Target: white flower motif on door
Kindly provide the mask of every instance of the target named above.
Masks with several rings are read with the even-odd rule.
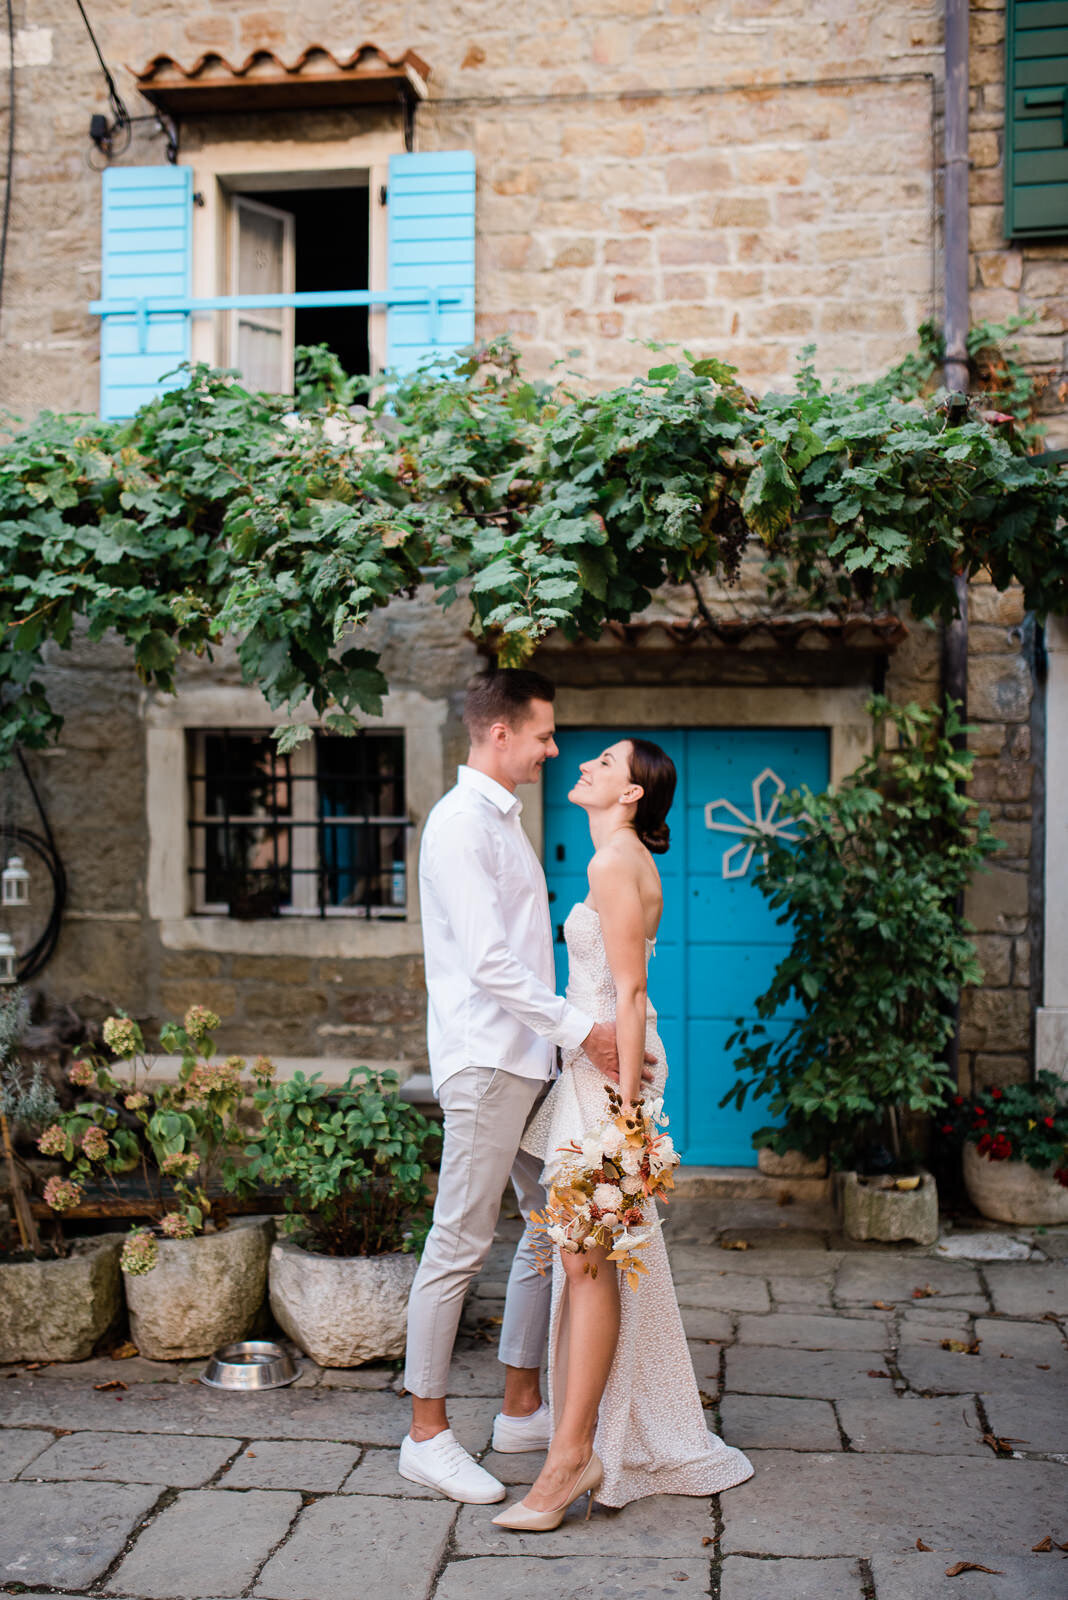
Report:
[[[800,835],[793,831],[798,821],[808,820],[803,812],[800,817],[777,818],[778,807],[787,785],[769,766],[752,780],[753,811],[749,818],[729,800],[722,798],[707,803],[705,809],[705,825],[710,830],[751,836],[754,832],[764,836],[796,841]],[[722,875],[725,879],[745,877],[759,842],[750,836],[726,849],[722,858]],[[715,814],[720,807],[736,820],[715,820]],[[767,863],[767,851],[762,850],[762,859]]]

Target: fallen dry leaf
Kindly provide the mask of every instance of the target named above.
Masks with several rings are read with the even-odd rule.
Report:
[[[94,1390],[99,1391],[126,1390],[128,1385],[120,1379],[114,1379],[93,1385]]]
[[[976,1571],[996,1575],[1003,1575],[1003,1569],[993,1569],[982,1564],[966,1561],[959,1561],[946,1570],[946,1576],[953,1577],[969,1571]]]
[[[1013,1452],[1012,1443],[1024,1441],[997,1436],[992,1433],[984,1433],[981,1440],[990,1447],[996,1455],[1012,1456]]]
[[[256,1456],[256,1452],[249,1450],[246,1453],[246,1458],[250,1459],[254,1459]]]
[[[888,1379],[890,1375],[887,1371],[879,1369],[869,1369],[867,1375],[872,1378]]]
[[[750,1246],[749,1242],[744,1240],[724,1240],[720,1242],[720,1248],[726,1250],[748,1250]]]
[[[1037,1370],[1041,1370],[1046,1371],[1050,1370],[1050,1364],[1045,1364],[1040,1363],[1036,1364]]]
[[[704,1548],[712,1545],[715,1543],[715,1538],[711,1536],[704,1536],[701,1541]]]
[[[794,1204],[794,1197],[792,1193],[785,1191],[779,1195],[776,1202],[778,1207],[785,1207]]]
[[[111,1359],[116,1360],[123,1360],[139,1355],[138,1347],[131,1341],[125,1341],[110,1352]]]
[[[876,1309],[885,1310],[893,1309],[893,1304],[881,1300],[872,1301],[872,1307]]]
[[[1032,1551],[1036,1553],[1044,1553],[1052,1551],[1053,1543],[1051,1535],[1047,1535],[1043,1540],[1031,1547]]]
[[[919,1551],[929,1552],[933,1549],[928,1545],[918,1538],[915,1547]]]
[[[712,1407],[715,1403],[715,1397],[710,1395],[705,1390],[699,1390],[699,1397],[703,1408]]]
[[[935,1296],[938,1292],[929,1283],[921,1287],[914,1287],[912,1291],[912,1298],[919,1299]]]
[[[979,1353],[980,1340],[976,1339],[970,1342],[956,1339],[944,1339],[940,1341],[941,1348],[951,1352],[975,1355]]]

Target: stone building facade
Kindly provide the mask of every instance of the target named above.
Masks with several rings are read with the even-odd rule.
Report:
[[[160,54],[206,75],[263,50],[291,64],[312,44],[344,57],[365,39],[392,59],[411,49],[428,67],[428,93],[413,114],[416,150],[472,150],[477,171],[475,333],[513,335],[533,375],[548,376],[559,362],[606,386],[645,371],[652,339],[730,360],[753,389],[787,384],[806,344],[824,376],[869,377],[903,356],[921,320],[941,316],[943,23],[941,0],[576,0],[503,13],[483,0],[352,8],[311,0],[301,7],[95,0],[91,21],[131,112],[148,114],[135,75]],[[396,603],[370,625],[392,688],[384,720],[408,736],[408,917],[392,921],[280,918],[259,922],[193,914],[187,900],[182,742],[190,728],[269,727],[275,719],[241,682],[234,658],[188,664],[173,703],[144,694],[117,646],[77,643],[50,666],[66,725],[58,746],[30,763],[69,872],[71,897],[56,955],[38,982],[44,1004],[94,1019],[119,1005],[154,1020],[199,999],[224,1015],[223,1046],[318,1063],[333,1071],[350,1060],[422,1068],[424,1015],[414,870],[420,823],[463,755],[459,694],[478,658],[460,606],[442,615],[427,596]],[[976,581],[970,593],[969,712],[977,761],[973,792],[991,811],[1006,849],[968,898],[987,979],[963,1004],[961,1081],[1024,1078],[1035,1065],[1035,1012],[1047,1013],[1043,1064],[1068,1062],[1068,980],[1043,933],[1048,828],[1065,829],[1045,782],[1048,687],[1044,636],[1016,594]],[[86,308],[100,287],[100,158],[85,136],[91,114],[107,112],[106,90],[87,36],[60,0],[16,3],[16,117],[11,230],[0,332],[0,402],[25,417],[39,408],[96,409],[101,327]],[[666,591],[640,626],[585,652],[546,646],[541,656],[560,683],[565,724],[625,727],[646,707],[645,725],[763,727],[785,703],[796,724],[827,728],[833,777],[864,751],[863,701],[873,687],[930,703],[942,692],[940,632],[911,622],[898,642],[803,631],[790,647],[755,626],[735,645],[713,636],[686,650],[661,622],[692,616],[694,597]],[[180,124],[178,162],[194,168],[193,275],[198,294],[222,292],[226,198],[358,170],[368,199],[367,283],[381,270],[387,162],[404,148],[403,115],[391,107],[189,115]],[[1014,245],[1003,238],[1004,4],[979,0],[971,10],[971,317],[1036,315],[1017,342],[1044,387],[1050,445],[1068,444],[1064,384],[1068,296],[1068,239]],[[115,166],[163,163],[162,133],[145,120]],[[194,355],[224,361],[223,316],[194,325]],[[745,584],[727,597],[708,587],[706,605],[744,618],[760,610]],[[382,356],[380,319],[370,317],[370,356]],[[538,799],[527,817],[542,844]]]

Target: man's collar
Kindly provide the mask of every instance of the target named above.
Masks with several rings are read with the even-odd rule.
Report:
[[[488,775],[466,764],[462,764],[458,766],[457,781],[459,785],[475,789],[489,800],[505,815],[522,811],[522,803],[516,795]]]

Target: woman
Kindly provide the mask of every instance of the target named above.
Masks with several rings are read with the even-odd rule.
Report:
[[[492,1519],[496,1525],[523,1531],[547,1531],[559,1525],[569,1505],[584,1493],[613,1508],[654,1493],[709,1495],[739,1484],[753,1474],[749,1460],[708,1431],[681,1321],[655,1202],[645,1205],[653,1236],[640,1257],[649,1269],[636,1290],[620,1289],[619,1274],[602,1249],[577,1254],[559,1250],[554,1260],[548,1389],[555,1429],[543,1469],[525,1499]],[[602,1021],[616,1021],[621,1093],[626,1105],[639,1099],[645,1054],[655,1057],[650,1096],[662,1096],[668,1068],[647,993],[647,968],[662,910],[662,884],[652,855],[668,849],[667,815],[676,789],[675,765],[659,747],[643,739],[622,740],[580,767],[581,776],[567,798],[587,812],[594,850],[588,869],[589,897],[572,909],[565,924],[570,966],[568,998]],[[543,1181],[550,1182],[559,1150],[608,1118],[604,1076],[578,1050],[565,1059],[564,1069],[524,1137],[524,1147],[546,1159]]]

